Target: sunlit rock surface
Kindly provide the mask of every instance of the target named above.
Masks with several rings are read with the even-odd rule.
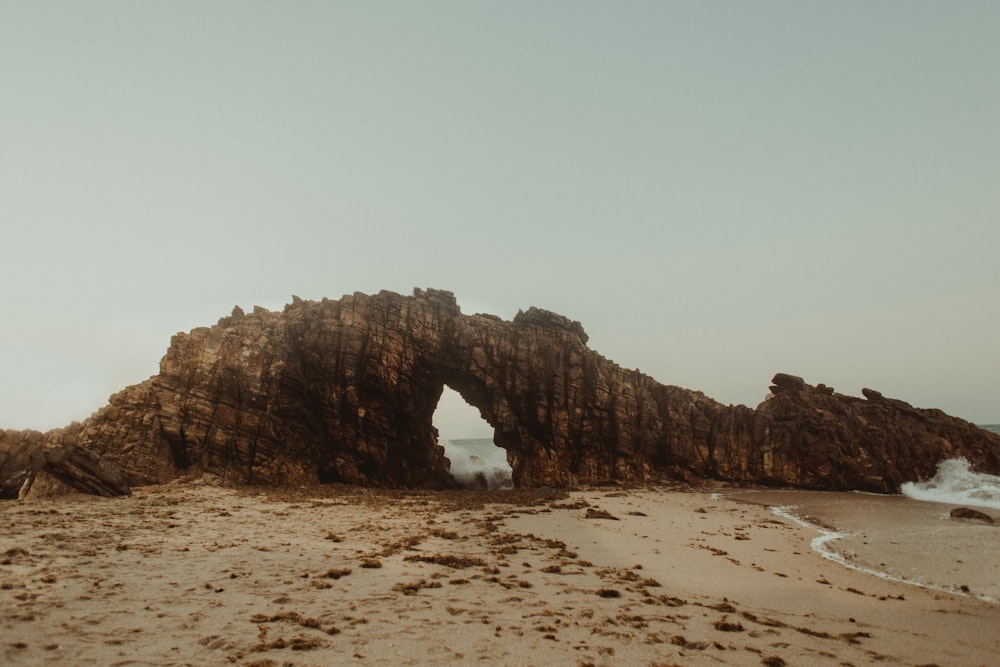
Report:
[[[181,476],[209,472],[237,482],[281,485],[326,482],[387,486],[447,486],[453,483],[431,419],[445,384],[459,392],[494,429],[494,442],[506,450],[519,486],[565,486],[609,480],[638,481],[713,479],[816,488],[896,492],[903,481],[931,477],[939,460],[963,455],[981,471],[1000,473],[1000,437],[936,410],[922,410],[865,388],[865,399],[845,396],[782,373],[774,377],[771,396],[757,408],[722,405],[701,393],[660,383],[638,371],[624,369],[587,347],[587,335],[579,322],[533,307],[507,322],[493,315],[462,314],[451,292],[417,289],[411,297],[388,292],[315,302],[296,298],[281,312],[236,310],[215,325],[177,334],[160,364],[160,374],[111,396],[109,404],[81,424],[27,438],[23,432],[0,432],[0,484],[25,470],[47,470],[54,465],[30,459],[53,441],[88,452],[96,463],[118,469],[132,485],[164,482]],[[95,472],[79,467],[76,489],[110,493],[115,484],[87,479]]]

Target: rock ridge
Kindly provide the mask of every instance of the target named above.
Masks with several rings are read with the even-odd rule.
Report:
[[[46,434],[0,430],[0,484],[14,484],[17,474],[47,472],[80,490],[105,494],[126,493],[129,485],[163,483],[182,476],[209,472],[235,483],[285,485],[336,482],[361,485],[443,487],[454,484],[431,418],[445,385],[459,392],[494,429],[494,442],[507,451],[516,486],[564,486],[612,480],[635,482],[718,480],[808,488],[897,492],[902,481],[930,478],[940,460],[964,455],[979,471],[1000,474],[1000,437],[937,410],[919,409],[866,388],[861,399],[783,372],[773,376],[770,396],[758,408],[724,405],[699,392],[660,383],[637,370],[624,369],[587,347],[588,336],[580,323],[538,307],[519,312],[510,322],[489,314],[464,315],[451,291],[416,289],[410,297],[387,291],[311,301],[295,297],[280,313],[257,307],[249,314],[238,307],[214,325],[174,335],[156,376],[118,392],[85,422]]]

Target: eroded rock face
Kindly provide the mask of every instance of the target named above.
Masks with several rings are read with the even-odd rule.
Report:
[[[130,486],[120,469],[93,452],[77,445],[80,424],[72,424],[64,429],[57,429],[44,434],[36,431],[0,431],[0,499],[22,498],[31,495],[56,495],[75,491],[109,497],[131,494]]]
[[[258,308],[248,314],[237,308],[214,326],[175,335],[155,377],[111,396],[109,404],[80,425],[61,434],[64,444],[83,448],[120,469],[131,484],[162,483],[181,475],[207,471],[238,482],[277,484],[329,482],[391,486],[445,486],[452,482],[431,419],[445,384],[459,392],[495,430],[494,442],[507,450],[516,485],[563,486],[611,479],[633,481],[717,479],[829,489],[859,489],[895,492],[902,481],[931,477],[939,460],[962,455],[983,472],[1000,472],[1000,437],[935,410],[920,410],[865,389],[866,399],[848,397],[783,373],[774,377],[771,397],[755,410],[744,406],[725,406],[697,392],[662,384],[639,372],[622,368],[589,349],[583,326],[560,315],[532,307],[508,322],[491,315],[463,315],[450,292],[417,290],[409,298],[390,292],[314,302],[295,299],[280,313]]]
[[[933,478],[938,461],[958,457],[966,457],[975,469],[994,474],[1000,469],[1000,438],[969,423],[934,409],[918,409],[902,401],[884,397],[878,391],[862,388],[863,399],[842,395],[825,386],[813,387],[792,376],[779,374],[774,380],[769,399],[757,407],[757,415],[769,421],[767,437],[763,443],[764,451],[773,452],[778,480],[813,488],[898,492],[901,482]]]

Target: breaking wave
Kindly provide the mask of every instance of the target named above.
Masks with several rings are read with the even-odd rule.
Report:
[[[506,458],[506,450],[496,446],[490,439],[470,439],[466,440],[449,440],[444,443],[445,454],[450,462],[450,474],[462,486],[475,489],[508,489],[513,487],[512,470]]]
[[[903,495],[916,500],[962,505],[976,506],[1000,510],[1000,476],[978,473],[972,470],[968,461],[963,458],[955,458],[939,462],[935,476],[928,481],[904,483],[901,487]]]

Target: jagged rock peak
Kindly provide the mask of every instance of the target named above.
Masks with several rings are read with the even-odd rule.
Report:
[[[519,310],[513,319],[514,324],[531,325],[569,331],[577,335],[582,343],[586,344],[589,338],[580,322],[575,321],[551,311],[531,306],[527,311]]]
[[[785,373],[777,373],[772,379],[772,385],[771,389],[774,394],[781,391],[799,391],[803,389],[807,386],[803,378]]]

